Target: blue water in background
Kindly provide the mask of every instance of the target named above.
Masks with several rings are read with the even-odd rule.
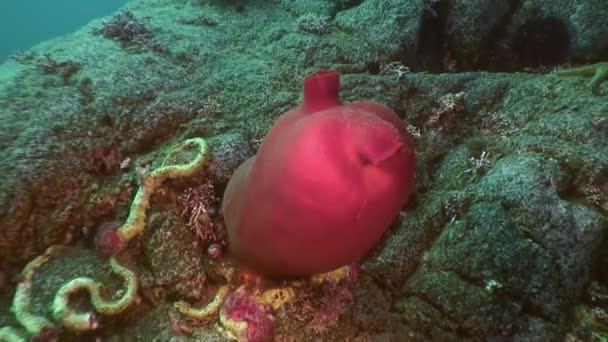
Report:
[[[77,30],[95,18],[110,15],[128,1],[126,0],[0,0],[0,62],[4,61],[14,52],[27,49],[35,44],[53,37],[61,36]]]

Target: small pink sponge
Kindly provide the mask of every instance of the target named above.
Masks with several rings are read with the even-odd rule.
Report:
[[[119,234],[117,229],[120,227],[120,223],[116,221],[108,222],[101,225],[97,230],[94,240],[94,242],[96,249],[101,256],[107,257],[111,256],[122,249],[125,244],[122,238]]]
[[[223,211],[228,231],[230,252],[244,264],[267,275],[304,275],[326,272],[357,260],[375,245],[406,203],[414,184],[415,158],[413,142],[402,121],[388,107],[372,102],[363,102],[341,105],[339,98],[339,75],[336,71],[322,70],[307,77],[304,83],[303,105],[282,115],[267,134],[257,154],[246,161],[235,171],[225,191],[223,202]]]

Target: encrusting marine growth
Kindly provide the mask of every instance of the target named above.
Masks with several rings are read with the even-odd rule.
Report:
[[[146,213],[150,203],[150,199],[152,195],[164,180],[189,177],[201,170],[208,158],[208,149],[206,141],[201,138],[192,138],[183,142],[174,149],[173,152],[179,151],[190,145],[197,145],[199,149],[197,156],[189,164],[179,165],[161,166],[161,167],[144,176],[143,183],[138,190],[133,201],[129,214],[125,223],[116,230],[109,229],[102,232],[103,236],[99,237],[96,241],[98,249],[114,254],[122,249],[126,244],[131,239],[142,232],[145,226]]]
[[[322,69],[305,79],[303,106],[284,114],[275,124],[264,140],[258,154],[239,167],[229,182],[224,198],[223,209],[229,237],[229,250],[245,267],[269,276],[293,275],[302,277],[273,288],[247,287],[235,277],[233,264],[215,263],[225,280],[207,305],[199,307],[184,301],[175,302],[174,309],[191,320],[216,320],[216,328],[225,336],[243,341],[270,341],[273,335],[273,314],[296,297],[296,290],[306,291],[327,284],[351,284],[359,276],[358,268],[353,264],[377,242],[406,203],[414,183],[415,158],[413,142],[402,121],[388,107],[368,101],[342,105],[339,100],[339,73]],[[165,180],[189,177],[202,170],[209,157],[207,142],[200,137],[181,142],[170,154],[192,147],[197,148],[196,157],[186,164],[164,165],[144,175],[124,223],[119,228],[99,230],[94,242],[98,253],[107,256],[110,270],[121,278],[124,284],[123,291],[115,291],[115,298],[101,293],[105,286],[98,280],[83,276],[68,280],[58,289],[48,311],[52,312],[52,319],[47,318],[33,302],[32,280],[39,267],[56,256],[68,246],[52,246],[42,255],[33,260],[25,267],[13,301],[12,311],[26,332],[13,327],[0,327],[0,341],[25,341],[25,335],[38,340],[57,341],[61,327],[77,332],[98,329],[100,316],[120,314],[138,299],[139,280],[134,272],[120,264],[118,256],[131,240],[144,230],[152,196]],[[91,308],[84,310],[70,307],[70,297],[81,290],[89,294]]]
[[[52,304],[53,314],[56,321],[62,323],[62,326],[75,331],[83,331],[96,329],[98,326],[98,320],[95,313],[91,312],[76,312],[69,307],[69,296],[81,290],[86,289],[90,295],[92,305],[96,313],[103,315],[114,315],[122,312],[133,303],[137,297],[138,283],[136,275],[127,268],[120,265],[113,256],[109,261],[112,271],[117,274],[123,277],[126,283],[126,293],[119,298],[112,301],[103,298],[100,292],[101,288],[101,284],[95,280],[87,277],[81,277],[73,279],[59,289]]]
[[[187,177],[191,176],[202,169],[209,157],[209,152],[206,141],[201,138],[193,138],[183,142],[175,148],[173,152],[182,150],[188,146],[196,146],[198,150],[196,157],[187,164],[179,165],[162,166],[145,175],[142,183],[131,205],[128,217],[125,223],[116,230],[104,230],[105,236],[95,240],[98,248],[112,255],[109,259],[109,265],[112,271],[122,277],[126,284],[126,291],[117,299],[107,299],[102,297],[100,290],[104,286],[94,279],[86,277],[80,277],[70,280],[59,289],[55,295],[51,308],[54,318],[54,322],[43,316],[32,312],[31,303],[31,295],[32,279],[37,268],[59,253],[63,246],[50,246],[45,253],[31,261],[24,269],[13,300],[12,310],[17,320],[25,329],[28,335],[34,338],[41,338],[45,336],[50,340],[54,340],[58,334],[58,326],[77,331],[93,330],[99,327],[97,314],[106,315],[112,315],[120,313],[130,306],[137,298],[138,280],[136,275],[117,261],[116,256],[126,245],[131,239],[143,231],[147,212],[152,194],[160,187],[165,180]],[[90,295],[92,307],[96,312],[77,312],[68,306],[70,295],[81,290],[86,290]],[[0,341],[21,341],[26,340],[17,329],[10,327],[1,327],[0,332]]]

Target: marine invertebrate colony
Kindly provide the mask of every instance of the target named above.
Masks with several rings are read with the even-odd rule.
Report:
[[[208,160],[209,152],[206,141],[201,138],[192,138],[183,142],[173,149],[173,153],[192,147],[196,148],[195,158],[187,163],[163,166],[157,168],[145,175],[132,203],[125,223],[119,227],[110,226],[100,232],[95,241],[97,250],[102,254],[110,257],[108,261],[111,271],[125,280],[125,288],[117,298],[107,298],[100,293],[104,285],[97,280],[87,277],[77,277],[68,281],[59,288],[50,307],[53,317],[52,321],[32,310],[32,278],[39,267],[68,247],[62,246],[52,246],[42,255],[31,261],[22,272],[22,278],[15,293],[11,310],[32,340],[55,340],[60,327],[75,331],[85,331],[99,328],[99,316],[120,314],[136,301],[139,284],[137,276],[133,271],[119,263],[117,255],[127,244],[130,240],[142,232],[145,227],[147,212],[150,206],[150,198],[165,180],[188,177],[200,171]],[[83,290],[90,294],[91,306],[89,310],[77,310],[69,305],[70,295]],[[0,327],[0,340],[20,341],[20,332],[12,327]]]
[[[145,224],[146,213],[150,205],[150,199],[152,195],[156,190],[166,179],[170,179],[188,177],[199,171],[206,162],[209,154],[206,141],[201,138],[193,138],[185,141],[178,145],[172,152],[180,151],[190,146],[194,146],[198,147],[199,151],[195,159],[186,164],[163,166],[154,170],[144,177],[142,186],[138,189],[130,209],[126,222],[121,226],[116,229],[105,229],[96,237],[95,241],[97,250],[102,254],[113,255],[122,250],[128,241],[143,231]]]
[[[223,211],[228,230],[230,251],[242,262],[267,275],[303,275],[326,272],[355,261],[373,247],[405,204],[413,186],[415,159],[412,140],[403,123],[391,110],[380,104],[366,101],[341,106],[339,98],[339,74],[333,71],[322,70],[307,77],[304,83],[304,97],[302,106],[281,116],[265,138],[257,155],[247,160],[238,168],[227,186],[223,201]]]
[[[212,183],[208,181],[196,187],[192,187],[185,190],[182,194],[178,196],[177,200],[180,207],[182,217],[188,220],[188,225],[196,234],[201,242],[208,246],[214,243],[218,244],[222,239],[220,235],[219,228],[213,222],[212,218],[216,212],[215,208],[218,200],[214,193],[214,188]]]
[[[219,319],[226,332],[227,335],[240,341],[261,341],[270,341],[272,334],[272,317],[271,313],[272,309],[268,306],[261,304],[252,296],[245,291],[244,287],[240,287],[227,298],[222,307]]]

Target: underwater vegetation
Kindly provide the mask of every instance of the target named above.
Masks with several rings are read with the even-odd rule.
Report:
[[[0,65],[0,341],[512,341],[605,341],[608,337],[608,57],[607,1],[368,0],[347,1],[297,0],[139,0],[131,1],[111,17],[97,19],[71,35],[44,42]]]
[[[151,33],[146,24],[146,20],[136,17],[131,11],[126,10],[113,16],[111,20],[107,22],[104,22],[102,26],[93,30],[93,33],[102,35],[107,38],[114,39],[123,42],[130,42],[141,41],[147,38]]]

